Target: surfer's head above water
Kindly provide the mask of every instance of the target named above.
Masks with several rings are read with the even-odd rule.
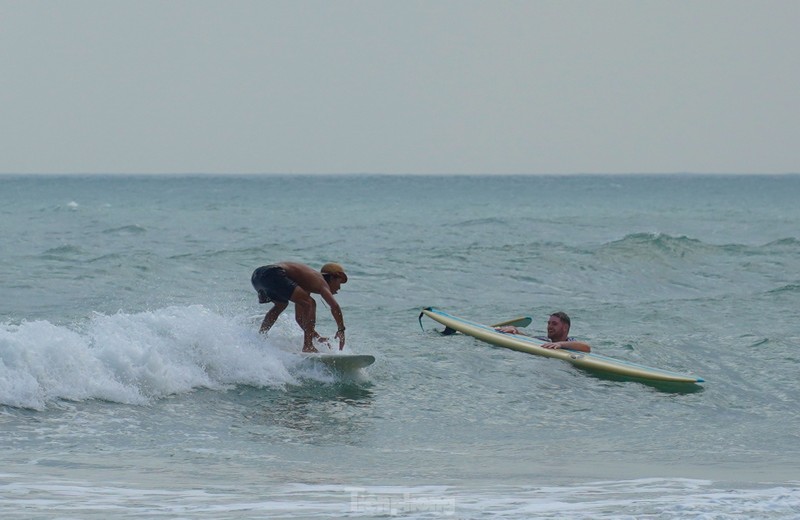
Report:
[[[569,317],[565,312],[559,311],[558,312],[552,313],[551,316],[554,316],[558,318],[569,327],[571,325],[571,321]]]
[[[565,313],[560,311],[551,314],[547,324],[547,334],[551,341],[565,341],[568,336],[571,323],[569,316]]]

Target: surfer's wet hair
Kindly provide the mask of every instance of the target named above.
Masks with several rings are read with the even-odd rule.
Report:
[[[565,312],[559,311],[551,314],[551,316],[557,317],[558,318],[569,327],[570,325],[571,327],[571,321],[569,317]]]

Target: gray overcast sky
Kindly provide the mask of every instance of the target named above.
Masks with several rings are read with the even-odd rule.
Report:
[[[0,172],[5,173],[202,173],[670,173],[800,173],[800,1],[736,0],[505,1],[501,0],[337,1],[72,0],[68,1],[0,0]]]

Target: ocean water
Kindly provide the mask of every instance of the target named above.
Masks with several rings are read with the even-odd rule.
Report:
[[[1,176],[0,191],[0,514],[4,518],[503,518],[507,519],[688,518],[800,518],[800,176],[351,176]],[[248,278],[255,267],[280,260],[343,263],[350,279],[337,296],[345,314],[348,352],[375,354],[376,364],[357,373],[339,374],[308,363],[298,354],[303,336],[288,309],[267,337],[256,332],[267,306],[258,304]],[[557,361],[494,348],[464,336],[440,337],[435,322],[417,317],[425,305],[486,323],[526,314],[535,318],[530,330],[542,332],[549,313],[561,309],[572,315],[572,333],[604,355],[704,377],[704,385],[665,387],[599,377]],[[332,336],[336,326],[323,302],[319,302],[318,331]]]

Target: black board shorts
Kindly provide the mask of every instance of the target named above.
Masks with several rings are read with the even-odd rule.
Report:
[[[251,282],[258,294],[259,303],[267,303],[271,301],[276,302],[285,303],[289,302],[292,294],[297,286],[297,283],[287,277],[285,270],[279,266],[273,265],[258,267],[253,273],[251,278]]]

